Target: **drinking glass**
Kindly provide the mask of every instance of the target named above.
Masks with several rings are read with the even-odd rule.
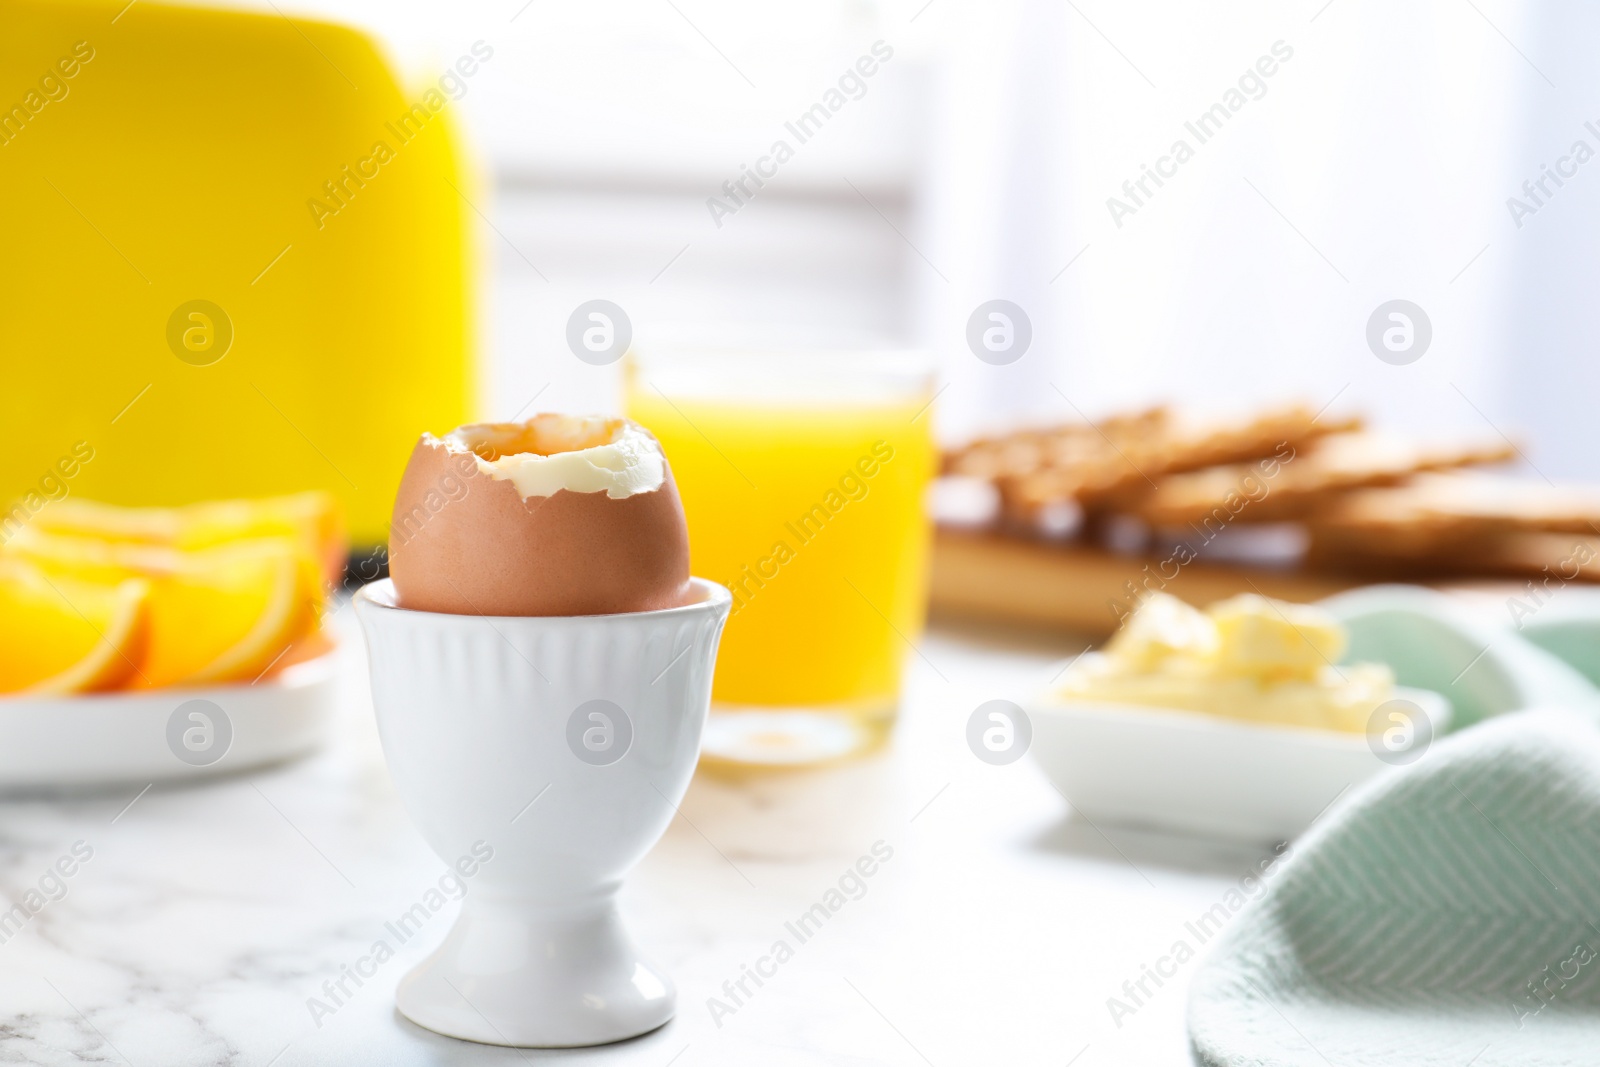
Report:
[[[625,368],[626,411],[659,438],[674,472],[687,514],[693,573],[721,581],[735,597],[717,666],[703,754],[710,762],[757,767],[822,764],[872,750],[887,738],[897,713],[904,663],[924,624],[930,532],[923,498],[937,462],[931,426],[932,364],[922,354],[890,350],[782,349],[667,341],[635,344]]]

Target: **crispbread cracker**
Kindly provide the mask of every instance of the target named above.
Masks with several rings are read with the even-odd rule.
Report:
[[[1437,540],[1407,535],[1407,531],[1341,530],[1312,527],[1306,563],[1315,569],[1357,571],[1389,577],[1455,573],[1539,577],[1544,575],[1558,581],[1600,581],[1600,536],[1544,531],[1515,531],[1486,536]]]
[[[1600,486],[1556,486],[1545,483],[1465,474],[1435,474],[1415,478],[1402,485],[1351,493],[1310,515],[1309,522],[1334,534],[1341,531],[1370,532],[1381,536],[1401,531],[1427,543],[1478,538],[1521,532],[1553,532],[1600,536]]]
[[[1457,445],[1423,444],[1368,431],[1328,434],[1304,447],[1270,473],[1253,464],[1232,464],[1166,477],[1137,503],[1133,511],[1154,526],[1177,527],[1203,523],[1222,514],[1226,521],[1269,522],[1301,519],[1326,506],[1335,495],[1351,490],[1394,484],[1418,473],[1509,460],[1516,451],[1505,441],[1495,440]],[[1235,506],[1239,497],[1251,501],[1246,507]]]
[[[977,442],[948,459],[947,471],[992,479],[999,490],[1004,513],[1011,521],[1027,524],[1050,506],[1071,503],[1093,511],[1112,511],[1154,489],[1158,479],[1171,474],[1272,455],[1277,450],[1359,425],[1359,419],[1322,420],[1305,404],[1269,410],[1243,422],[1178,418],[1161,408],[1095,424],[1061,428],[1054,436],[1021,434]]]
[[[1106,453],[1115,454],[1106,445],[1106,438],[1132,440],[1158,433],[1170,416],[1165,408],[1154,408],[1134,414],[1114,417],[1097,425],[1086,423],[1027,429],[995,437],[981,438],[945,454],[943,466],[944,473],[982,478],[1025,477],[1048,470],[1101,461]]]

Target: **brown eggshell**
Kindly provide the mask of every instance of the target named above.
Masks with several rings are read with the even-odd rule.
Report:
[[[405,609],[454,614],[502,616],[575,616],[654,610],[686,604],[690,595],[688,535],[681,501],[669,467],[659,489],[614,499],[604,492],[580,493],[562,489],[550,496],[523,499],[512,483],[481,472],[472,453],[452,452],[439,440],[425,434],[414,450],[402,479],[391,526],[390,571],[399,605]]]

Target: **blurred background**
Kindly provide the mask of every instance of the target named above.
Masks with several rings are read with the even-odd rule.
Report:
[[[616,1063],[682,1062],[778,1063],[773,1049],[824,1047],[841,1062],[1076,1062],[1155,1062],[1186,1048],[1183,979],[1129,1028],[1107,1002],[1360,780],[1425,755],[1434,736],[1505,710],[1595,700],[1600,626],[1600,580],[1600,489],[1591,408],[1599,392],[1600,6],[1569,0],[1239,0],[1225,5],[1156,0],[291,0],[166,4],[140,0],[0,0],[0,366],[0,791],[15,840],[0,857],[0,925],[74,835],[104,851],[68,901],[20,908],[41,933],[8,947],[0,990],[14,1009],[0,1048],[30,1062],[79,1062],[116,1038],[141,1062],[281,1062],[402,1062],[476,1062],[404,1023],[373,990],[328,1028],[310,1004],[438,875],[384,768],[351,591],[383,575],[395,491],[419,432],[546,412],[630,414],[661,440],[686,507],[694,573],[732,585],[740,614],[723,635],[700,773],[626,903],[696,1006],[656,1036],[613,1049]],[[881,836],[903,856],[838,936],[732,1028],[699,1008]],[[1258,674],[1126,699],[1072,686],[1122,656],[1130,685],[1218,662],[1228,627]],[[930,494],[988,490],[989,526],[923,507]],[[1391,681],[1424,728],[1386,750]],[[1120,650],[1082,657],[1143,605]],[[1351,697],[1339,663],[1379,680]],[[1144,728],[1137,707],[1192,715]],[[1446,590],[1356,590],[1396,579]]]
[[[670,323],[825,346],[923,348],[940,361],[936,433],[947,444],[1025,423],[1073,422],[1160,401],[1234,411],[1285,398],[1367,414],[1384,429],[1505,433],[1544,477],[1593,477],[1600,469],[1583,433],[1600,372],[1590,357],[1596,254],[1579,236],[1600,218],[1600,195],[1573,150],[1600,148],[1587,127],[1597,78],[1576,45],[1599,16],[1578,3],[1439,0],[1395,10],[1358,0],[1231,4],[1224,13],[1186,5],[898,0],[749,5],[703,0],[592,3],[311,1],[224,5],[267,15],[254,54],[229,24],[199,31],[151,6],[72,4],[5,47],[18,72],[50,62],[63,34],[94,38],[101,83],[149,87],[137,108],[80,77],[75,96],[6,140],[5,187],[29,204],[27,255],[130,302],[58,330],[71,301],[3,325],[9,356],[40,347],[97,364],[115,346],[123,376],[67,384],[40,371],[46,405],[0,397],[0,411],[23,428],[94,437],[142,386],[180,377],[155,332],[175,304],[205,293],[246,322],[256,374],[278,374],[283,350],[325,344],[323,396],[377,387],[402,366],[414,391],[384,427],[535,410],[618,410],[622,369],[574,361],[564,337],[568,316],[591,298],[620,305],[641,337]],[[407,155],[433,157],[363,199],[392,201],[311,238],[303,197],[430,87],[446,119]],[[208,434],[252,425],[300,450],[325,489],[353,491],[363,470],[329,471],[285,425],[333,456],[361,452],[372,433],[284,399],[315,394],[316,372],[261,379],[222,365],[210,383],[237,373],[238,404]],[[76,490],[123,503],[177,503],[232,491],[203,456],[133,489],[117,463],[161,464],[157,451],[120,440]],[[977,306],[997,298],[1019,306],[1032,328],[1025,355],[998,367],[974,358],[966,328]],[[1393,299],[1416,304],[1432,329],[1426,357],[1398,367],[1371,358],[1368,318]],[[279,15],[331,20],[368,31],[400,80],[393,101],[343,68],[371,61],[327,27],[307,33]],[[244,124],[204,105],[207,53],[220,65],[260,64]],[[407,347],[444,349],[477,367],[465,396],[425,378]],[[63,444],[30,432],[3,489],[17,494]],[[306,311],[306,298],[355,276],[354,315]],[[203,422],[207,408],[162,385],[148,403]],[[125,331],[96,332],[135,317],[150,318],[148,371]],[[247,146],[301,144],[271,175]],[[802,141],[788,128],[832,93],[837,103]],[[20,259],[0,274],[18,292],[38,281]],[[376,476],[365,512],[381,512],[393,476]],[[249,241],[212,221],[220,213],[256,228]],[[304,477],[262,482],[257,490],[304,489]],[[193,185],[194,160],[213,162],[213,180]],[[378,539],[358,513],[356,542]],[[50,169],[70,155],[83,177]]]
[[[947,441],[1022,420],[1074,418],[1161,399],[1228,407],[1283,395],[1348,404],[1389,425],[1520,431],[1529,458],[1551,477],[1594,475],[1600,462],[1581,442],[1597,371],[1588,353],[1594,252],[1576,237],[1600,209],[1600,183],[1573,178],[1535,214],[1515,218],[1506,201],[1584,136],[1596,75],[1574,48],[1596,15],[1576,3],[1429,2],[1403,8],[1351,0],[1227,5],[1006,2],[977,5],[931,0],[750,4],[693,0],[590,3],[385,3],[333,0],[294,7],[373,28],[420,84],[481,39],[496,55],[454,105],[487,176],[483,396],[489,413],[506,418],[539,393],[539,406],[577,411],[617,405],[614,381],[570,359],[561,340],[567,314],[591,296],[616,300],[635,321],[740,322],[927,347],[943,357],[938,433]],[[880,39],[894,58],[736,214],[714,220],[706,205]],[[995,297],[1021,305],[1035,331],[1028,357],[1000,368],[973,360],[963,333],[973,307]],[[1434,326],[1430,357],[1403,368],[1374,361],[1364,339],[1372,309],[1396,297],[1418,303]],[[1278,45],[1285,58],[1216,135],[1201,145],[1184,130]],[[1183,137],[1196,152],[1133,213],[1115,219],[1107,204]]]
[[[0,324],[18,387],[0,394],[0,414],[21,444],[0,458],[0,533],[99,530],[123,521],[53,505],[64,496],[133,507],[315,491],[335,497],[354,551],[382,551],[400,472],[418,432],[542,411],[627,413],[659,434],[686,490],[696,567],[726,583],[824,486],[879,437],[917,454],[896,512],[907,526],[889,626],[913,635],[921,626],[926,545],[915,500],[935,465],[952,477],[935,488],[940,522],[983,516],[1014,542],[967,568],[943,530],[931,556],[932,605],[1102,630],[1105,598],[1053,558],[1049,588],[1020,575],[1018,541],[1078,538],[1124,557],[1091,561],[1113,595],[1155,549],[1214,510],[1170,506],[1209,477],[1222,492],[1267,440],[1209,441],[1203,429],[1114,428],[1105,420],[1162,404],[1243,437],[1304,442],[1362,419],[1368,432],[1335,438],[1208,551],[1335,572],[1338,582],[1465,573],[1537,579],[1597,527],[1594,497],[1507,498],[1503,482],[1413,476],[1491,463],[1536,488],[1600,475],[1587,432],[1600,366],[1592,357],[1600,193],[1586,166],[1600,148],[1597,75],[1577,47],[1600,16],[1579,4],[1441,0],[1395,11],[1359,0],[1228,5],[857,0],[751,6],[710,0],[178,3],[11,0],[0,129],[0,195],[18,206],[0,288],[36,295]],[[889,353],[915,353],[920,377],[832,445],[829,427]],[[692,388],[664,352],[728,354]],[[303,501],[324,528],[310,539],[336,558],[335,514]],[[1157,477],[1198,470],[1159,500],[1134,501]],[[780,453],[807,457],[758,479],[743,469]],[[1344,585],[1322,583],[1276,592],[1311,600]],[[775,398],[800,413],[786,430],[771,418]],[[738,527],[748,540],[712,547],[713,531]],[[1257,424],[1292,405],[1282,432]],[[987,453],[964,442],[1013,434]],[[1383,345],[1403,317],[1403,350]],[[1004,352],[985,348],[1003,318]],[[989,494],[964,514],[961,491]]]

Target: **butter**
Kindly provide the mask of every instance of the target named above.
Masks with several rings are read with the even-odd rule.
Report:
[[[1215,626],[1218,640],[1217,669],[1224,674],[1263,681],[1293,680],[1315,681],[1326,667],[1339,661],[1349,644],[1342,626],[1326,612],[1313,606],[1276,602],[1255,594],[1244,594],[1212,605],[1206,613]]]
[[[1131,669],[1156,671],[1163,663],[1180,659],[1206,661],[1215,657],[1220,634],[1218,627],[1210,617],[1176,598],[1165,594],[1156,594],[1136,610],[1107,644],[1106,653]]]
[[[1394,680],[1389,668],[1380,664],[1336,665],[1349,646],[1347,635],[1336,619],[1315,606],[1288,604],[1249,594],[1222,601],[1202,612],[1164,593],[1146,599],[1100,653],[1085,655],[1068,671],[1059,693],[1067,699],[1179,709],[1244,720],[1364,733],[1372,710],[1392,696]]]

